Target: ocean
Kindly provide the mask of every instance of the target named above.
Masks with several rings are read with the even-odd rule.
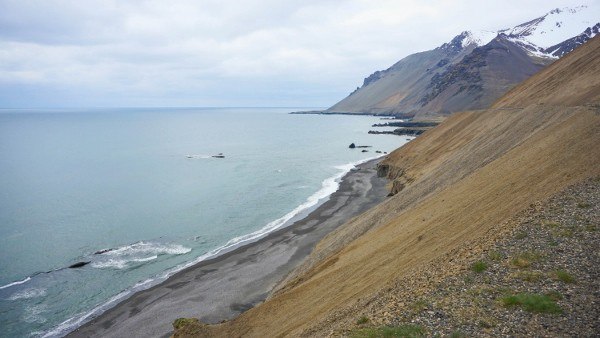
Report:
[[[391,152],[411,139],[392,135],[371,135],[367,133],[372,124],[381,122],[380,118],[369,116],[313,115],[288,114],[295,108],[124,108],[108,109],[0,110],[0,336],[62,336],[135,292],[154,285],[187,266],[257,239],[306,215],[337,189],[339,179],[356,164],[378,156],[374,151]],[[348,149],[350,143],[373,146],[369,148]],[[84,265],[78,268],[68,268],[77,263]],[[225,158],[212,157],[221,153]]]

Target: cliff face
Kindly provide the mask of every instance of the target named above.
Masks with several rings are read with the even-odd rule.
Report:
[[[588,177],[600,175],[600,110],[597,105],[600,73],[600,38],[595,38],[511,91],[497,102],[492,109],[454,114],[441,124],[388,156],[383,162],[381,172],[392,180],[397,193],[385,202],[350,221],[322,240],[309,258],[268,301],[246,312],[232,321],[214,326],[201,326],[197,334],[220,336],[270,336],[327,335],[333,324],[353,318],[352,307],[371,295],[385,289],[388,285],[410,280],[412,271],[461,248],[477,246],[481,238],[500,234],[504,222],[536,201],[542,200],[571,184]]]

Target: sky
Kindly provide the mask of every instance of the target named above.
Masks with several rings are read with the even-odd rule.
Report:
[[[478,0],[346,0],[171,0],[167,1],[139,0],[0,0],[0,108],[55,107],[329,107],[361,85],[365,77],[377,70],[385,69],[409,54],[435,48],[465,30],[497,30],[514,26],[543,15],[554,8],[581,5],[587,1],[525,0],[482,1]]]

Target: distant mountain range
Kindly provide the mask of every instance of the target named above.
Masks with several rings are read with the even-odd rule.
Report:
[[[382,114],[425,119],[464,110],[487,108],[511,88],[598,34],[600,29],[598,4],[571,8],[555,9],[540,17],[514,27],[493,32],[479,31],[465,31],[446,43],[432,50],[409,55],[385,70],[377,71],[365,78],[363,84],[348,96],[325,111],[325,113],[343,113]]]

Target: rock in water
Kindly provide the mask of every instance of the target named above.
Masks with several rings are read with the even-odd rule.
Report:
[[[83,262],[78,262],[69,266],[68,268],[79,268],[84,266],[90,263],[90,261],[81,261]]]
[[[99,250],[93,253],[96,255],[103,254],[107,252],[114,250],[112,249],[108,248],[110,249],[105,249]]]
[[[349,148],[353,149],[357,147],[356,146],[354,143],[351,143],[349,146]]]

